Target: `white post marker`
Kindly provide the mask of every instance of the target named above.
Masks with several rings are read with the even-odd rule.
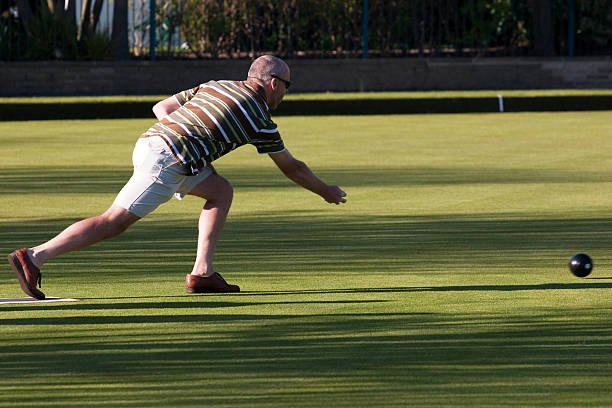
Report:
[[[500,94],[496,95],[498,96],[499,108],[499,112],[504,112],[503,99],[502,95]]]

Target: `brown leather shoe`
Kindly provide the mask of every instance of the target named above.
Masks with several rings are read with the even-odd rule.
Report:
[[[186,289],[187,293],[231,293],[240,292],[240,289],[238,285],[228,284],[219,273],[215,273],[209,277],[203,277],[191,274],[186,275]]]
[[[45,294],[36,288],[37,283],[41,288],[41,275],[40,271],[31,261],[27,253],[26,247],[15,251],[8,255],[8,260],[15,274],[19,281],[22,291],[32,297],[40,300],[45,299]]]

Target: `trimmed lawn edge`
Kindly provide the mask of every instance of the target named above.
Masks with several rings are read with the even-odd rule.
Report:
[[[306,99],[289,99],[283,102],[274,113],[275,116],[318,115],[416,114],[425,113],[477,113],[500,112],[502,108],[504,112],[577,111],[612,110],[612,95],[596,95],[574,95],[525,97],[513,96],[500,98],[496,97],[407,98],[333,99],[310,100]],[[155,102],[149,100],[135,101],[129,99],[125,101],[66,103],[8,102],[0,103],[0,121],[79,119],[112,119],[135,118],[153,118],[151,109]]]

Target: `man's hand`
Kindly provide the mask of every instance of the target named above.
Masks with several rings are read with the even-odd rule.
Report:
[[[327,190],[324,194],[323,197],[326,202],[338,205],[338,204],[346,202],[346,193],[339,186],[335,185],[328,185]]]

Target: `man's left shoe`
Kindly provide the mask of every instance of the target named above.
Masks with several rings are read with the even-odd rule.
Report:
[[[186,289],[187,293],[233,293],[240,292],[240,289],[238,285],[228,284],[219,273],[214,273],[212,276],[205,277],[189,274],[186,277]]]

